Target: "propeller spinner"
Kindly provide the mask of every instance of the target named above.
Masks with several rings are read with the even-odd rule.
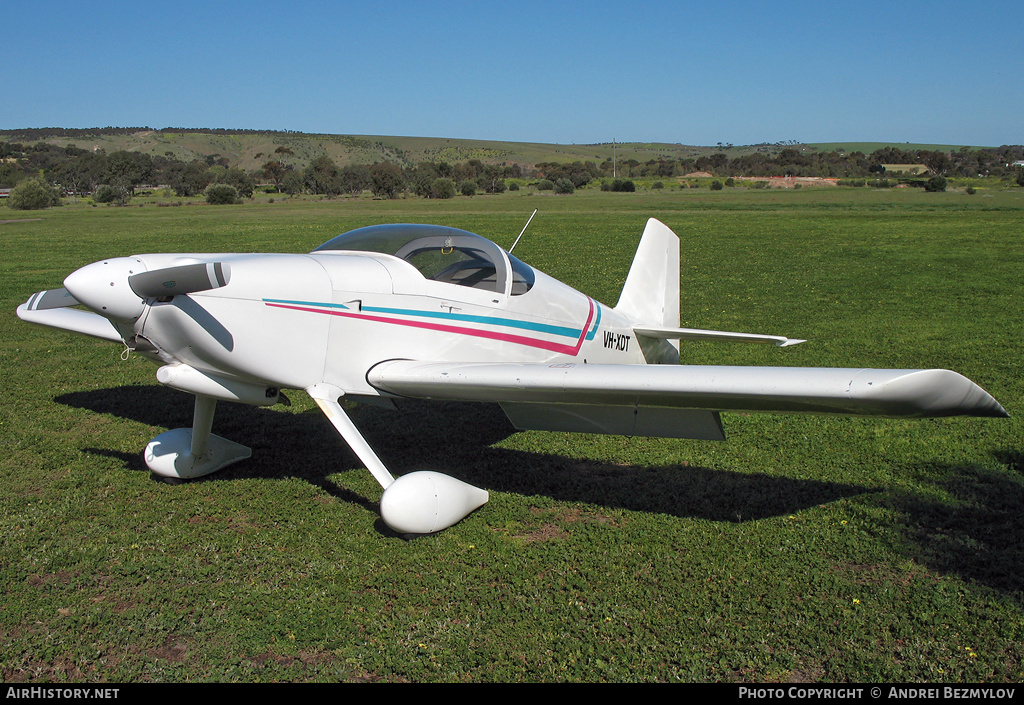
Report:
[[[109,319],[123,321],[134,321],[144,312],[145,300],[129,287],[129,277],[146,271],[146,266],[140,259],[133,257],[121,257],[96,262],[85,266],[70,274],[64,281],[64,287],[74,299],[93,311]]]
[[[96,262],[78,269],[64,280],[64,290],[53,290],[39,294],[38,309],[80,304],[109,319],[126,322],[137,320],[142,315],[148,298],[158,298],[209,290],[227,285],[230,277],[230,269],[226,263],[218,262],[188,264],[149,271],[141,259],[134,257],[121,257]]]

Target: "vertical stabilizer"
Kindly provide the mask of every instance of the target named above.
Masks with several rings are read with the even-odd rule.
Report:
[[[670,228],[652,217],[647,223],[615,310],[623,315],[636,326],[678,328],[680,324],[680,277],[679,264],[680,250],[678,237]],[[637,335],[648,363],[660,363],[679,364],[679,340],[661,340]]]

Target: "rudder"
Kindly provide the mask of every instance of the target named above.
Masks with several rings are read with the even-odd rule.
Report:
[[[625,316],[634,326],[643,327],[678,328],[680,323],[680,249],[678,236],[668,227],[656,219],[650,218],[647,223],[618,301],[614,310]],[[667,340],[638,335],[637,339],[641,346],[648,363],[679,364],[679,340]]]

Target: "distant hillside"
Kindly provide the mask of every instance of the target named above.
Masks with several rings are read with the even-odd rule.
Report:
[[[475,159],[487,164],[517,164],[528,167],[544,162],[601,162],[612,159],[645,162],[661,159],[693,159],[722,151],[732,158],[758,152],[773,154],[784,148],[782,144],[697,146],[663,143],[611,143],[568,145],[418,137],[310,134],[293,132],[127,128],[94,128],[90,129],[35,128],[18,130],[0,130],[0,141],[23,143],[45,142],[62,146],[72,144],[83,149],[103,149],[108,153],[123,150],[166,156],[183,161],[216,156],[246,170],[256,170],[271,158],[301,169],[316,157],[326,154],[340,165],[393,161],[407,166],[426,161],[457,163]]]
[[[906,151],[917,151],[921,150],[950,152],[957,151],[965,147],[972,150],[985,149],[995,149],[996,145],[981,146],[977,145],[959,145],[937,144],[894,142],[836,142],[832,143],[810,143],[805,146],[828,152],[839,150],[846,153],[859,152],[870,154],[878,150],[890,147]]]

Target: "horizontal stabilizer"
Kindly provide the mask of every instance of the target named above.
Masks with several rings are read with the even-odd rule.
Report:
[[[97,314],[74,308],[51,308],[33,310],[29,308],[29,304],[22,304],[17,309],[17,314],[20,319],[34,323],[116,342],[122,342],[122,337],[107,318]]]
[[[780,347],[795,345],[806,341],[802,339],[791,339],[780,336],[682,328],[665,328],[642,326],[634,326],[634,332],[638,335],[661,339],[717,340],[728,341],[770,343]]]
[[[398,360],[380,363],[369,371],[366,379],[379,390],[400,396],[467,401],[520,402],[678,408],[729,411],[870,415],[890,417],[1009,416],[996,400],[970,380],[950,370],[893,370],[780,367],[478,363],[430,363]]]

